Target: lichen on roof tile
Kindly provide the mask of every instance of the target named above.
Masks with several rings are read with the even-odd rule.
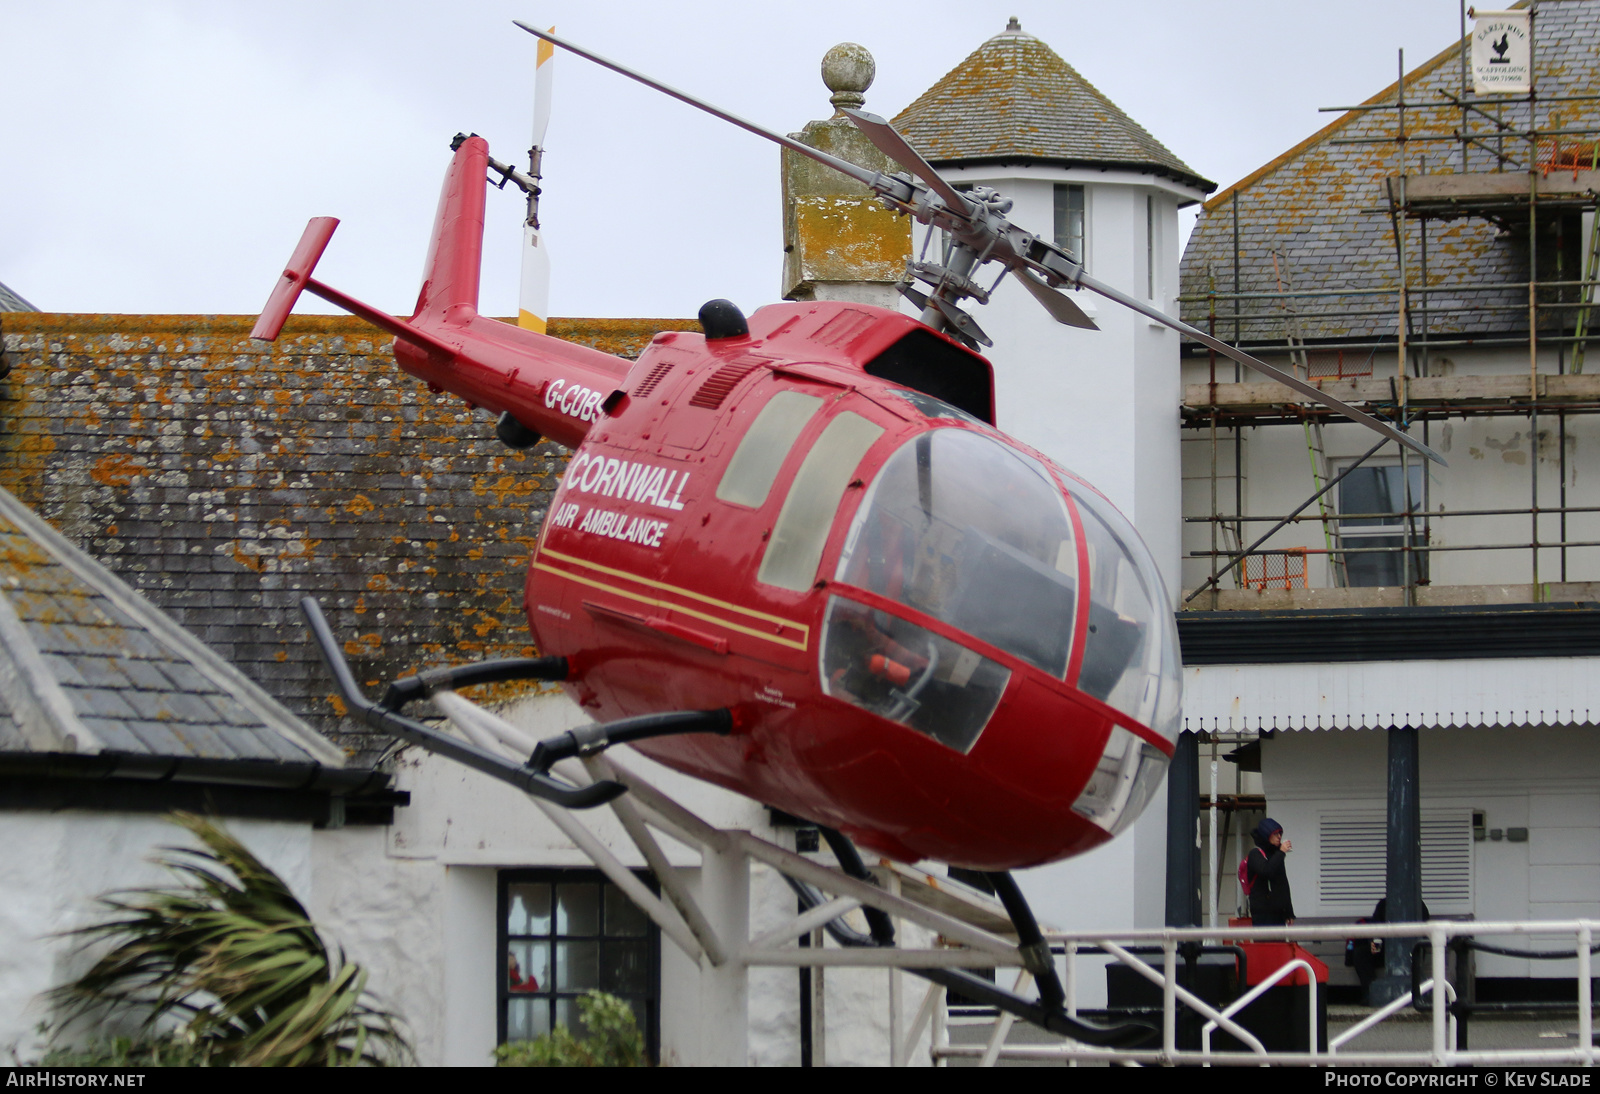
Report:
[[[0,675],[0,684],[17,692],[0,692],[0,752],[84,751],[86,730],[95,749],[158,755],[178,759],[274,759],[342,765],[343,756],[196,641],[8,493],[0,489],[0,620],[8,630],[0,658],[16,670]],[[226,710],[212,704],[212,696],[226,699]],[[10,711],[22,710],[22,725]]]
[[[1017,29],[1010,29],[988,40],[895,117],[892,124],[936,166],[969,161],[1030,161],[1101,166],[1121,165],[1168,175],[1208,191],[1214,188],[1040,40]]]

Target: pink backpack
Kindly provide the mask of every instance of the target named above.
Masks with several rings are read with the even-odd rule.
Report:
[[[1254,881],[1250,874],[1248,867],[1248,856],[1240,862],[1238,869],[1238,879],[1243,894],[1248,897],[1252,892]],[[1251,855],[1257,852],[1260,848],[1252,850]]]

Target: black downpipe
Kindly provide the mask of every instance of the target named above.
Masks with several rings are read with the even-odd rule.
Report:
[[[814,1036],[813,1027],[814,1007],[812,969],[808,966],[799,967],[799,983],[800,1067],[814,1067]],[[811,942],[811,932],[800,935],[799,944],[802,949],[810,948]],[[798,915],[808,910],[804,898],[797,898]]]
[[[1167,776],[1166,831],[1165,926],[1177,928],[1200,927],[1200,902],[1199,895],[1200,859],[1198,845],[1199,754],[1197,733],[1186,731],[1179,734]]]
[[[1420,847],[1420,775],[1418,730],[1408,725],[1388,728],[1386,891],[1386,918],[1390,923],[1419,922],[1422,918]],[[1412,950],[1415,940],[1390,940],[1385,949],[1385,968],[1369,989],[1369,1001],[1378,1006],[1400,997],[1410,987]]]

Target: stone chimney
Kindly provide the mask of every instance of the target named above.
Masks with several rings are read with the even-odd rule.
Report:
[[[786,148],[782,152],[784,235],[783,298],[793,300],[847,300],[896,309],[900,299],[893,286],[902,278],[911,246],[911,220],[884,209],[865,186]],[[841,110],[845,107],[860,108],[876,73],[872,55],[860,45],[845,42],[827,51],[820,70],[835,110],[828,120],[810,122],[792,138],[874,171],[889,173],[900,169],[874,147]]]

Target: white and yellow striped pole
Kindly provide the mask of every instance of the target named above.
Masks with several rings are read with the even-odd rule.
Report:
[[[546,330],[548,317],[550,261],[538,220],[538,189],[529,195],[528,214],[524,229],[518,326],[543,334]],[[541,39],[538,43],[534,87],[532,146],[530,150],[530,172],[536,184],[541,177],[542,155],[550,109],[554,46]]]

